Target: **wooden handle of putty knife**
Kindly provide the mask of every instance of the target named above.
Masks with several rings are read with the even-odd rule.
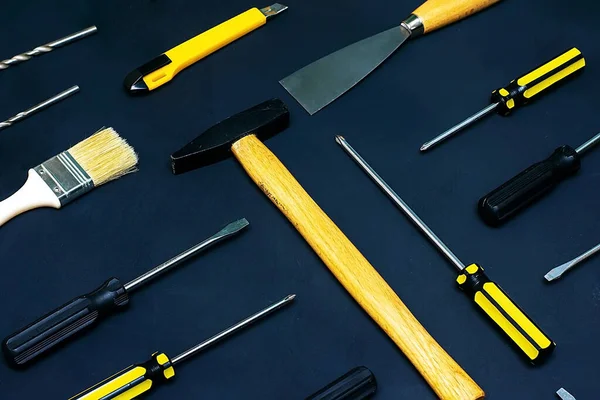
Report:
[[[500,1],[501,0],[428,0],[412,13],[419,17],[424,26],[424,33],[430,32],[465,18],[482,10]]]
[[[418,370],[438,396],[445,400],[472,400],[484,398],[484,392],[460,366],[454,361],[417,320],[392,289],[351,242],[308,194],[279,160],[254,134],[245,137],[234,143],[232,151],[250,177],[283,213],[300,233],[345,288],[396,344]]]

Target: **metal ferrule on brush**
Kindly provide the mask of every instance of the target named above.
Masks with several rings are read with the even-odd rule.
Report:
[[[55,194],[63,207],[65,205],[93,189],[94,185],[92,179],[80,165],[75,160],[67,150],[41,164],[34,169],[36,172]]]

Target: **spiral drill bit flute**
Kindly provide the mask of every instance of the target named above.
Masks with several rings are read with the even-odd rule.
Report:
[[[92,26],[83,30],[41,46],[37,47],[32,50],[17,55],[9,59],[0,61],[0,70],[6,69],[13,65],[30,60],[32,57],[41,55],[50,52],[59,47],[63,46],[90,35],[97,31],[97,26]]]

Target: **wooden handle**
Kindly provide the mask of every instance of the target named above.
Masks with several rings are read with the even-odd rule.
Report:
[[[232,147],[232,151],[251,178],[271,200],[280,209],[347,290],[361,306],[378,324],[396,344],[418,370],[441,399],[454,400],[472,400],[484,398],[484,392],[458,364],[453,360],[416,319],[391,288],[343,233],[319,207],[272,152],[253,134],[236,142]]]
[[[465,18],[482,10],[500,1],[501,0],[428,0],[412,13],[420,18],[424,26],[424,32],[427,33],[445,26]]]

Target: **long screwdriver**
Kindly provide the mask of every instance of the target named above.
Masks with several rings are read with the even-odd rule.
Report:
[[[586,64],[582,54],[577,48],[573,48],[568,51],[511,82],[505,87],[493,91],[491,97],[491,104],[485,108],[431,140],[422,145],[420,151],[426,151],[436,145],[494,111],[503,116],[508,116],[516,109],[529,103],[540,95],[546,93],[557,84],[565,81],[565,79],[573,77],[583,70]]]
[[[558,185],[562,181],[578,172],[581,166],[581,155],[600,142],[600,133],[575,149],[567,145],[557,148],[550,157],[531,166],[480,199],[478,205],[479,214],[483,221],[492,226],[497,226],[505,222],[510,218]]]
[[[535,364],[543,361],[552,353],[556,345],[508,296],[498,285],[490,280],[484,272],[483,268],[476,264],[465,265],[437,236],[399,196],[351,146],[342,136],[337,136],[336,140],[346,152],[394,202],[444,255],[452,262],[459,272],[457,280],[458,285],[479,307],[511,340],[524,354],[531,363]]]
[[[228,225],[214,235],[184,252],[127,283],[123,284],[118,278],[112,277],[95,290],[87,294],[77,297],[25,327],[5,338],[2,343],[2,349],[6,359],[12,367],[23,367],[38,359],[41,355],[46,353],[57,345],[80,334],[97,325],[100,321],[124,308],[129,302],[129,293],[135,289],[173,268],[213,245],[234,235],[249,225],[247,219],[241,219]]]
[[[151,359],[143,363],[132,365],[92,387],[74,396],[69,400],[108,400],[112,399],[125,400],[133,399],[166,382],[175,376],[174,367],[183,361],[195,355],[244,328],[293,301],[296,295],[292,294],[274,304],[251,316],[171,359],[164,353],[156,352],[152,354]]]

